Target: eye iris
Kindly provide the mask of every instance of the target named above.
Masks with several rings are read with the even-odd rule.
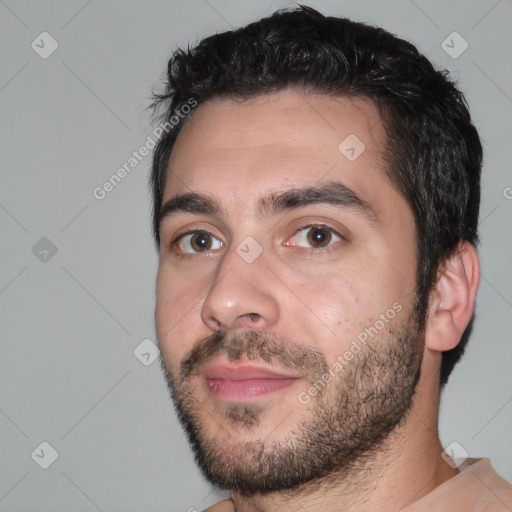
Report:
[[[309,242],[313,245],[318,245],[318,244],[322,247],[326,245],[330,242],[332,236],[329,230],[322,228],[314,228],[309,231],[307,237]]]
[[[190,242],[191,245],[194,250],[202,251],[206,250],[207,251],[211,249],[212,243],[211,237],[205,233],[196,233],[191,237]]]

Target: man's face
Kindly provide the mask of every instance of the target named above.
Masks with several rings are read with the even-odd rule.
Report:
[[[377,446],[401,420],[410,405],[421,362],[423,342],[415,309],[416,246],[412,211],[386,178],[381,157],[386,135],[376,107],[371,101],[285,91],[241,102],[224,99],[200,105],[178,137],[168,167],[163,203],[187,193],[209,197],[208,203],[193,195],[182,198],[160,224],[161,245],[155,317],[159,344],[176,408],[204,474],[215,484],[249,493],[285,489],[343,468]]]

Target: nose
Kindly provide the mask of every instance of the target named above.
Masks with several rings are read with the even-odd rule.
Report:
[[[277,296],[278,290],[273,273],[266,267],[264,253],[251,263],[245,262],[233,247],[226,251],[216,270],[215,278],[202,306],[201,313],[202,320],[211,330],[216,331],[241,328],[256,329],[263,329],[271,327],[276,324],[279,318],[279,302]]]

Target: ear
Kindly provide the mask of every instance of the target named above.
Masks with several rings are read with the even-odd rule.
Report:
[[[468,242],[461,241],[450,257],[445,263],[440,272],[435,286],[431,293],[425,333],[425,343],[427,348],[435,351],[442,352],[453,349],[460,341],[462,335],[472,316],[480,278],[480,267],[478,255],[474,246]]]

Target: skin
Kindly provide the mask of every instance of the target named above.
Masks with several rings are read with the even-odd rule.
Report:
[[[220,218],[188,212],[164,220],[160,227],[161,244],[155,315],[158,339],[165,365],[171,375],[178,376],[181,363],[198,343],[216,331],[258,330],[276,335],[285,345],[292,342],[321,351],[330,367],[349,348],[353,339],[397,302],[404,307],[395,320],[406,319],[413,309],[416,271],[416,238],[414,217],[404,198],[396,191],[383,172],[382,153],[386,134],[377,107],[368,98],[336,98],[289,90],[240,102],[224,99],[207,102],[196,109],[178,137],[169,164],[163,202],[180,193],[195,192],[215,196],[227,215]],[[440,270],[438,282],[430,297],[420,378],[411,410],[371,460],[360,464],[333,484],[319,486],[300,492],[245,496],[233,493],[237,512],[289,511],[291,499],[296,510],[351,511],[400,510],[458,473],[443,461],[437,429],[441,353],[456,346],[473,312],[479,272],[477,252],[470,244],[464,242]],[[285,389],[262,397],[258,425],[243,430],[227,420],[220,403],[195,376],[191,390],[199,406],[196,413],[208,437],[228,450],[236,444],[264,439],[269,443],[283,442],[299,422],[309,418],[312,410],[298,401],[297,396],[311,385],[303,379]],[[262,196],[288,189],[327,182],[338,181],[350,188],[373,209],[379,221],[372,223],[355,211],[326,204],[307,205],[263,220],[255,215],[255,207]],[[214,251],[195,255],[185,253],[191,246],[171,244],[178,236],[192,229],[208,231],[215,237]],[[305,224],[326,224],[344,237],[332,239],[329,246],[315,250],[298,232]],[[337,147],[349,134],[356,134],[366,148],[353,162],[346,158]],[[262,254],[249,265],[235,250],[250,235],[262,247]],[[235,510],[232,501],[224,501],[207,510],[218,512]]]

